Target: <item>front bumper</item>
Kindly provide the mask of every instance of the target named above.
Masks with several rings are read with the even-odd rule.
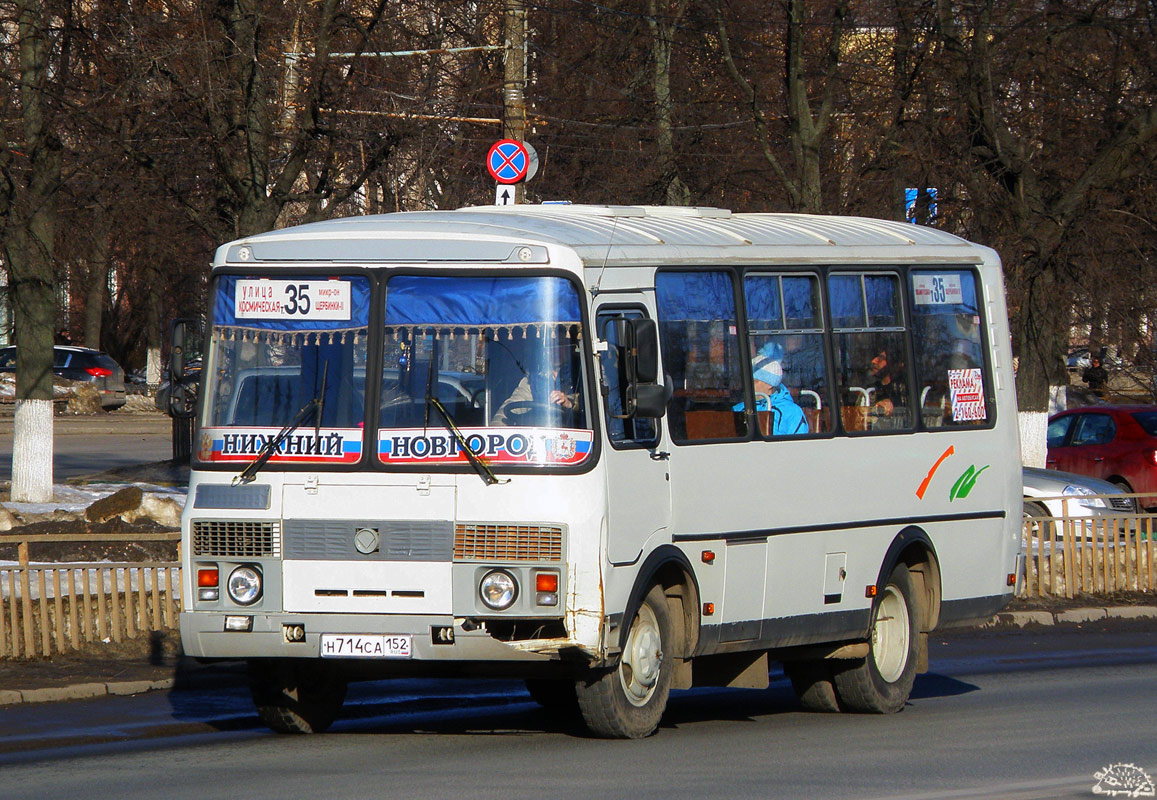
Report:
[[[193,657],[231,659],[275,657],[282,658],[319,658],[321,634],[402,634],[412,636],[411,659],[357,659],[385,663],[403,661],[495,661],[541,663],[559,660],[561,652],[575,650],[578,644],[567,639],[559,639],[505,642],[497,640],[487,632],[484,626],[467,629],[462,619],[431,615],[371,615],[279,613],[226,613],[215,612],[182,612],[180,619],[180,631],[185,654]],[[252,618],[252,629],[248,631],[225,631],[225,616],[247,616]],[[304,641],[292,642],[286,638],[286,626],[302,626],[305,630]],[[449,638],[445,634],[446,629],[453,631]],[[440,632],[439,641],[435,641],[435,633]]]

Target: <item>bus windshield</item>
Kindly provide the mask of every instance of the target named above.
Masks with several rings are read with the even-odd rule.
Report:
[[[216,278],[201,437],[197,452],[201,461],[234,462],[251,460],[269,440],[316,399],[316,407],[303,425],[284,440],[271,460],[352,463],[362,456],[370,285],[365,277],[302,276],[267,278],[225,275]]]
[[[578,292],[568,280],[558,277],[455,277],[400,275],[389,278],[386,286],[383,372],[380,392],[378,455],[382,463],[455,462],[464,460],[464,446],[489,463],[539,466],[580,463],[589,453],[593,438],[583,386],[581,365],[582,327]]]
[[[473,455],[489,465],[551,466],[579,464],[591,453],[593,434],[582,376],[582,330],[579,293],[568,280],[558,277],[458,277],[395,275],[387,280],[382,317],[372,314],[370,278],[362,276],[279,276],[266,278],[226,275],[217,277],[198,459],[205,462],[251,462],[268,444],[272,463],[358,463],[376,427],[376,459],[380,465],[467,464]],[[376,351],[380,336],[382,359],[369,364],[368,354]],[[296,421],[299,425],[272,446],[280,431]],[[370,317],[383,320],[371,332]]]

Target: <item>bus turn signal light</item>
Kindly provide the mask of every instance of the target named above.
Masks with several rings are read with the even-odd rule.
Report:
[[[701,558],[704,564],[713,564],[716,557],[715,551],[710,550],[704,550],[701,554]]]
[[[876,585],[868,585],[865,589],[865,598],[873,598],[877,596],[877,592],[878,590]]]
[[[542,606],[558,606],[558,590],[559,576],[557,572],[549,572],[536,572],[534,576],[536,592],[536,604]]]
[[[199,567],[197,570],[197,600],[205,602],[213,602],[218,601],[220,597],[219,584],[219,571],[217,566],[210,567]]]

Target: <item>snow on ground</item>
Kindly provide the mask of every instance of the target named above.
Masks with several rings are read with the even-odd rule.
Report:
[[[108,496],[130,485],[137,485],[144,493],[155,494],[172,499],[183,506],[187,495],[185,489],[142,483],[129,484],[123,483],[95,483],[82,486],[57,484],[53,486],[53,501],[49,503],[27,503],[5,502],[1,505],[18,514],[49,514],[55,511],[79,512],[84,510],[95,501]]]

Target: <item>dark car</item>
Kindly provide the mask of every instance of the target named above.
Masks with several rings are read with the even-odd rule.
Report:
[[[1052,469],[1095,477],[1117,485],[1129,493],[1154,493],[1150,496],[1140,498],[1141,505],[1150,508],[1157,506],[1157,406],[1127,405],[1099,405],[1062,411],[1049,419],[1047,437],[1048,452],[1046,466]]]
[[[105,353],[94,349],[75,346],[58,345],[53,347],[53,375],[69,380],[91,383],[100,395],[102,408],[113,409],[123,406],[126,401],[124,369]],[[0,348],[0,372],[15,372],[17,361],[16,347]]]

